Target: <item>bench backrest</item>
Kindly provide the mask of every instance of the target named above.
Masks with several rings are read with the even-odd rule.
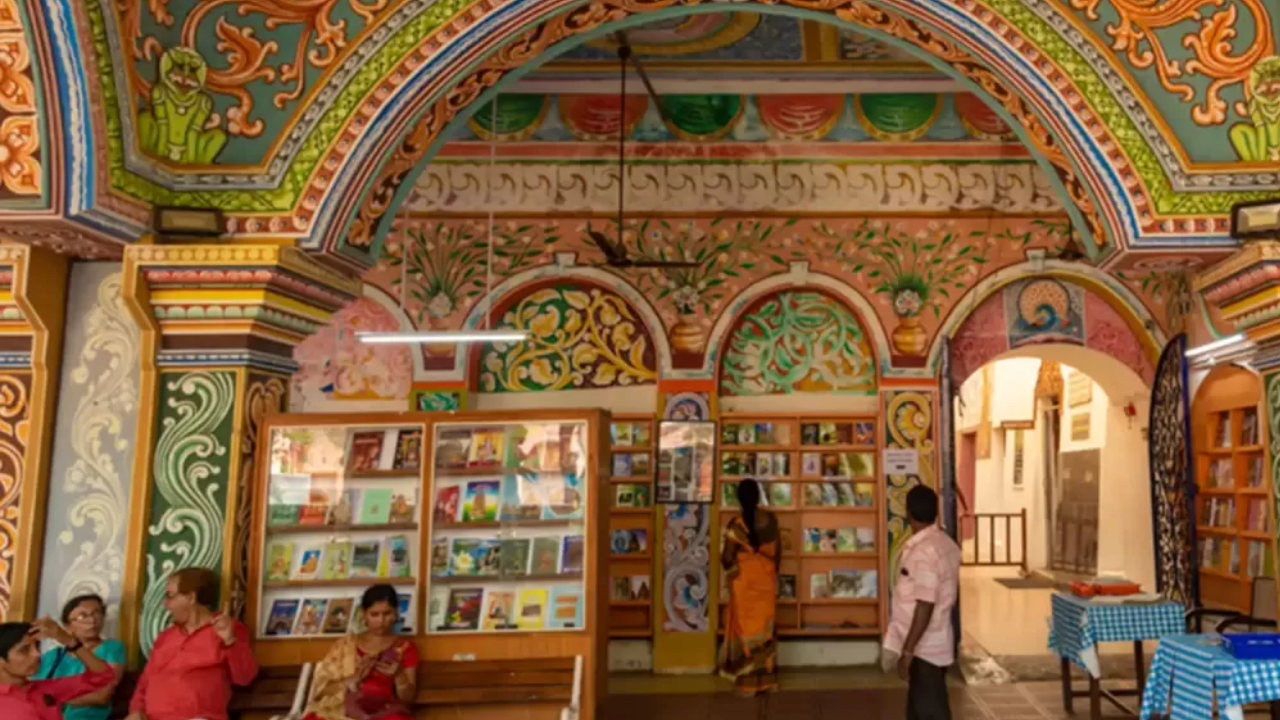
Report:
[[[422,662],[419,667],[417,705],[478,704],[494,704],[540,702],[553,702],[567,705],[572,701],[575,667],[573,658],[440,662]]]

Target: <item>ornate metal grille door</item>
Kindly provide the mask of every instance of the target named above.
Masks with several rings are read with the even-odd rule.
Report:
[[[1196,557],[1196,533],[1194,520],[1194,484],[1191,477],[1190,427],[1185,334],[1171,339],[1163,350],[1155,374],[1149,414],[1149,462],[1151,477],[1153,529],[1158,590],[1168,598],[1191,608],[1199,605],[1199,589]]]

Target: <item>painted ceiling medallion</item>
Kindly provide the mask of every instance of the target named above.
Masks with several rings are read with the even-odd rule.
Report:
[[[990,142],[1015,140],[1016,136],[1008,124],[990,107],[973,93],[958,93],[952,97],[956,112],[967,131],[977,139]]]
[[[621,117],[620,99],[615,95],[559,95],[558,100],[562,122],[578,139],[586,141],[603,141],[617,138]],[[647,96],[637,95],[627,97],[625,127],[629,137],[647,110],[649,101]]]
[[[826,136],[839,120],[845,99],[844,95],[762,95],[756,97],[756,103],[761,119],[775,139],[789,141],[806,141],[820,139]]]
[[[663,97],[667,118],[668,129],[680,139],[686,141],[717,141],[727,136],[742,113],[745,106],[745,97],[740,95],[671,95]]]
[[[854,104],[857,120],[866,132],[880,140],[898,142],[914,141],[925,134],[941,112],[942,104],[941,96],[934,94],[902,94],[862,94],[855,97]]]
[[[519,141],[526,140],[535,133],[541,124],[550,106],[550,96],[534,94],[513,94],[499,96],[496,101],[496,113],[493,102],[487,103],[476,111],[468,121],[469,128],[482,140],[489,140],[495,137],[494,125],[496,125],[496,139],[500,141]]]
[[[727,47],[743,39],[755,29],[760,22],[761,16],[756,13],[733,12],[702,14],[653,22],[627,32],[627,39],[637,55],[677,57],[702,53]],[[613,50],[616,46],[609,37],[586,42],[586,46]]]

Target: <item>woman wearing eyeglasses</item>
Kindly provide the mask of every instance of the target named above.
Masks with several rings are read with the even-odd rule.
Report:
[[[121,677],[126,658],[126,648],[119,640],[101,638],[106,612],[104,600],[96,594],[86,594],[71,599],[64,606],[61,616],[62,623],[83,647],[108,664],[115,674],[115,679],[107,685],[91,693],[68,701],[63,708],[64,720],[106,720],[110,716],[112,696]],[[86,673],[85,665],[64,647],[58,647],[43,654],[37,679],[48,680],[77,676]]]

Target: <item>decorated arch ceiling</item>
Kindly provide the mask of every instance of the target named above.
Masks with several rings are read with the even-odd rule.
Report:
[[[1151,8],[1137,0],[794,0],[759,7],[769,18],[676,0],[512,0],[470,4],[457,0],[314,0],[292,3],[251,0],[159,0],[152,2],[41,0],[25,47],[57,76],[31,77],[49,108],[29,156],[50,181],[23,199],[0,198],[13,215],[39,215],[51,235],[77,242],[128,242],[142,233],[150,205],[208,206],[224,210],[231,235],[287,237],[357,267],[373,264],[399,207],[445,137],[483,103],[486,89],[549,95],[544,83],[602,78],[611,63],[603,37],[615,27],[636,27],[636,42],[664,82],[705,71],[744,81],[836,73],[917,83],[948,82],[984,98],[1012,126],[1102,258],[1123,250],[1225,246],[1229,205],[1268,195],[1280,176],[1280,59],[1276,58],[1280,23],[1263,0],[1190,0]],[[858,86],[845,96],[872,94]]]

